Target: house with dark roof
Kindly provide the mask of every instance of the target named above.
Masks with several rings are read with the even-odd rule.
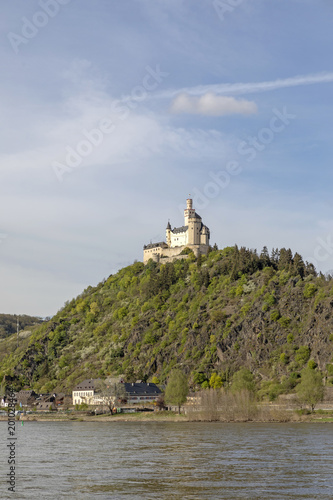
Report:
[[[23,407],[30,407],[34,405],[38,396],[33,390],[22,390],[16,393],[17,404],[18,404]]]
[[[187,206],[184,212],[184,225],[172,228],[169,221],[166,228],[166,242],[151,243],[143,247],[143,261],[145,265],[151,259],[156,262],[168,262],[177,259],[185,259],[189,256],[183,251],[186,247],[192,250],[196,257],[200,254],[207,254],[209,249],[210,232],[208,227],[202,223],[202,218],[193,208],[192,198],[187,199]]]
[[[124,385],[126,395],[124,399],[128,404],[139,403],[154,403],[162,393],[160,389],[153,383],[144,383],[140,381],[133,383],[124,382],[122,378],[121,378],[114,381],[114,383],[120,383]],[[77,404],[85,403],[89,405],[103,405],[104,397],[99,391],[99,386],[102,379],[86,379],[77,385],[72,392],[72,400],[74,405]],[[111,379],[107,379],[109,383]]]
[[[131,383],[125,383],[126,398],[128,404],[143,403],[152,403],[156,401],[162,393],[156,384],[152,383],[145,383],[141,382]]]
[[[37,403],[36,410],[38,411],[45,412],[52,411],[56,411],[57,409],[54,401],[41,401]]]

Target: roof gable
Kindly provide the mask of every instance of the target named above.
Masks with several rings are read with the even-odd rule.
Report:
[[[95,390],[96,388],[97,382],[101,381],[99,380],[101,379],[86,379],[78,384],[73,390],[76,391],[91,390]]]

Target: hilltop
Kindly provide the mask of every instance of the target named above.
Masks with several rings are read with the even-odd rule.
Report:
[[[164,382],[173,367],[181,368],[189,377],[192,385],[204,384],[215,372],[228,382],[234,372],[245,366],[253,373],[264,394],[291,390],[296,384],[302,368],[308,364],[321,370],[330,385],[333,379],[333,279],[317,274],[312,264],[304,263],[299,253],[294,255],[289,249],[274,250],[270,256],[265,247],[261,253],[236,246],[218,250],[216,245],[208,254],[197,258],[189,251],[187,259],[164,264],[149,261],[145,266],[139,262],[122,269],[95,287],[88,287],[81,295],[67,303],[52,319],[38,326],[20,338],[20,344],[17,349],[15,335],[0,341],[0,377],[11,378],[16,388],[29,387],[38,392],[63,390],[70,391],[75,384],[86,378],[122,374],[130,381],[138,379]]]
[[[35,326],[41,324],[43,321],[43,319],[39,317],[35,317],[24,315],[0,314],[0,339],[7,337],[11,335],[17,331],[17,320],[19,320],[19,328],[20,330]]]

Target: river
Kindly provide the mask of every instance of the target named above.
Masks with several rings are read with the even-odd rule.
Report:
[[[0,498],[41,499],[129,499],[133,500],[168,499],[222,499],[231,500],[235,499],[260,500],[333,499],[333,424],[196,423],[156,422],[26,422],[16,426],[17,442],[16,494],[7,491],[6,477],[9,467],[7,463],[7,422],[0,422],[1,435]]]

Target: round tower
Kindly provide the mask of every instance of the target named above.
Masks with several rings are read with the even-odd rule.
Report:
[[[171,226],[169,220],[166,228],[166,242],[169,247],[171,247]]]
[[[193,217],[195,215],[195,211],[193,208],[193,200],[189,198],[186,201],[187,206],[185,210],[184,211],[184,225],[187,226],[189,222],[189,218]]]

